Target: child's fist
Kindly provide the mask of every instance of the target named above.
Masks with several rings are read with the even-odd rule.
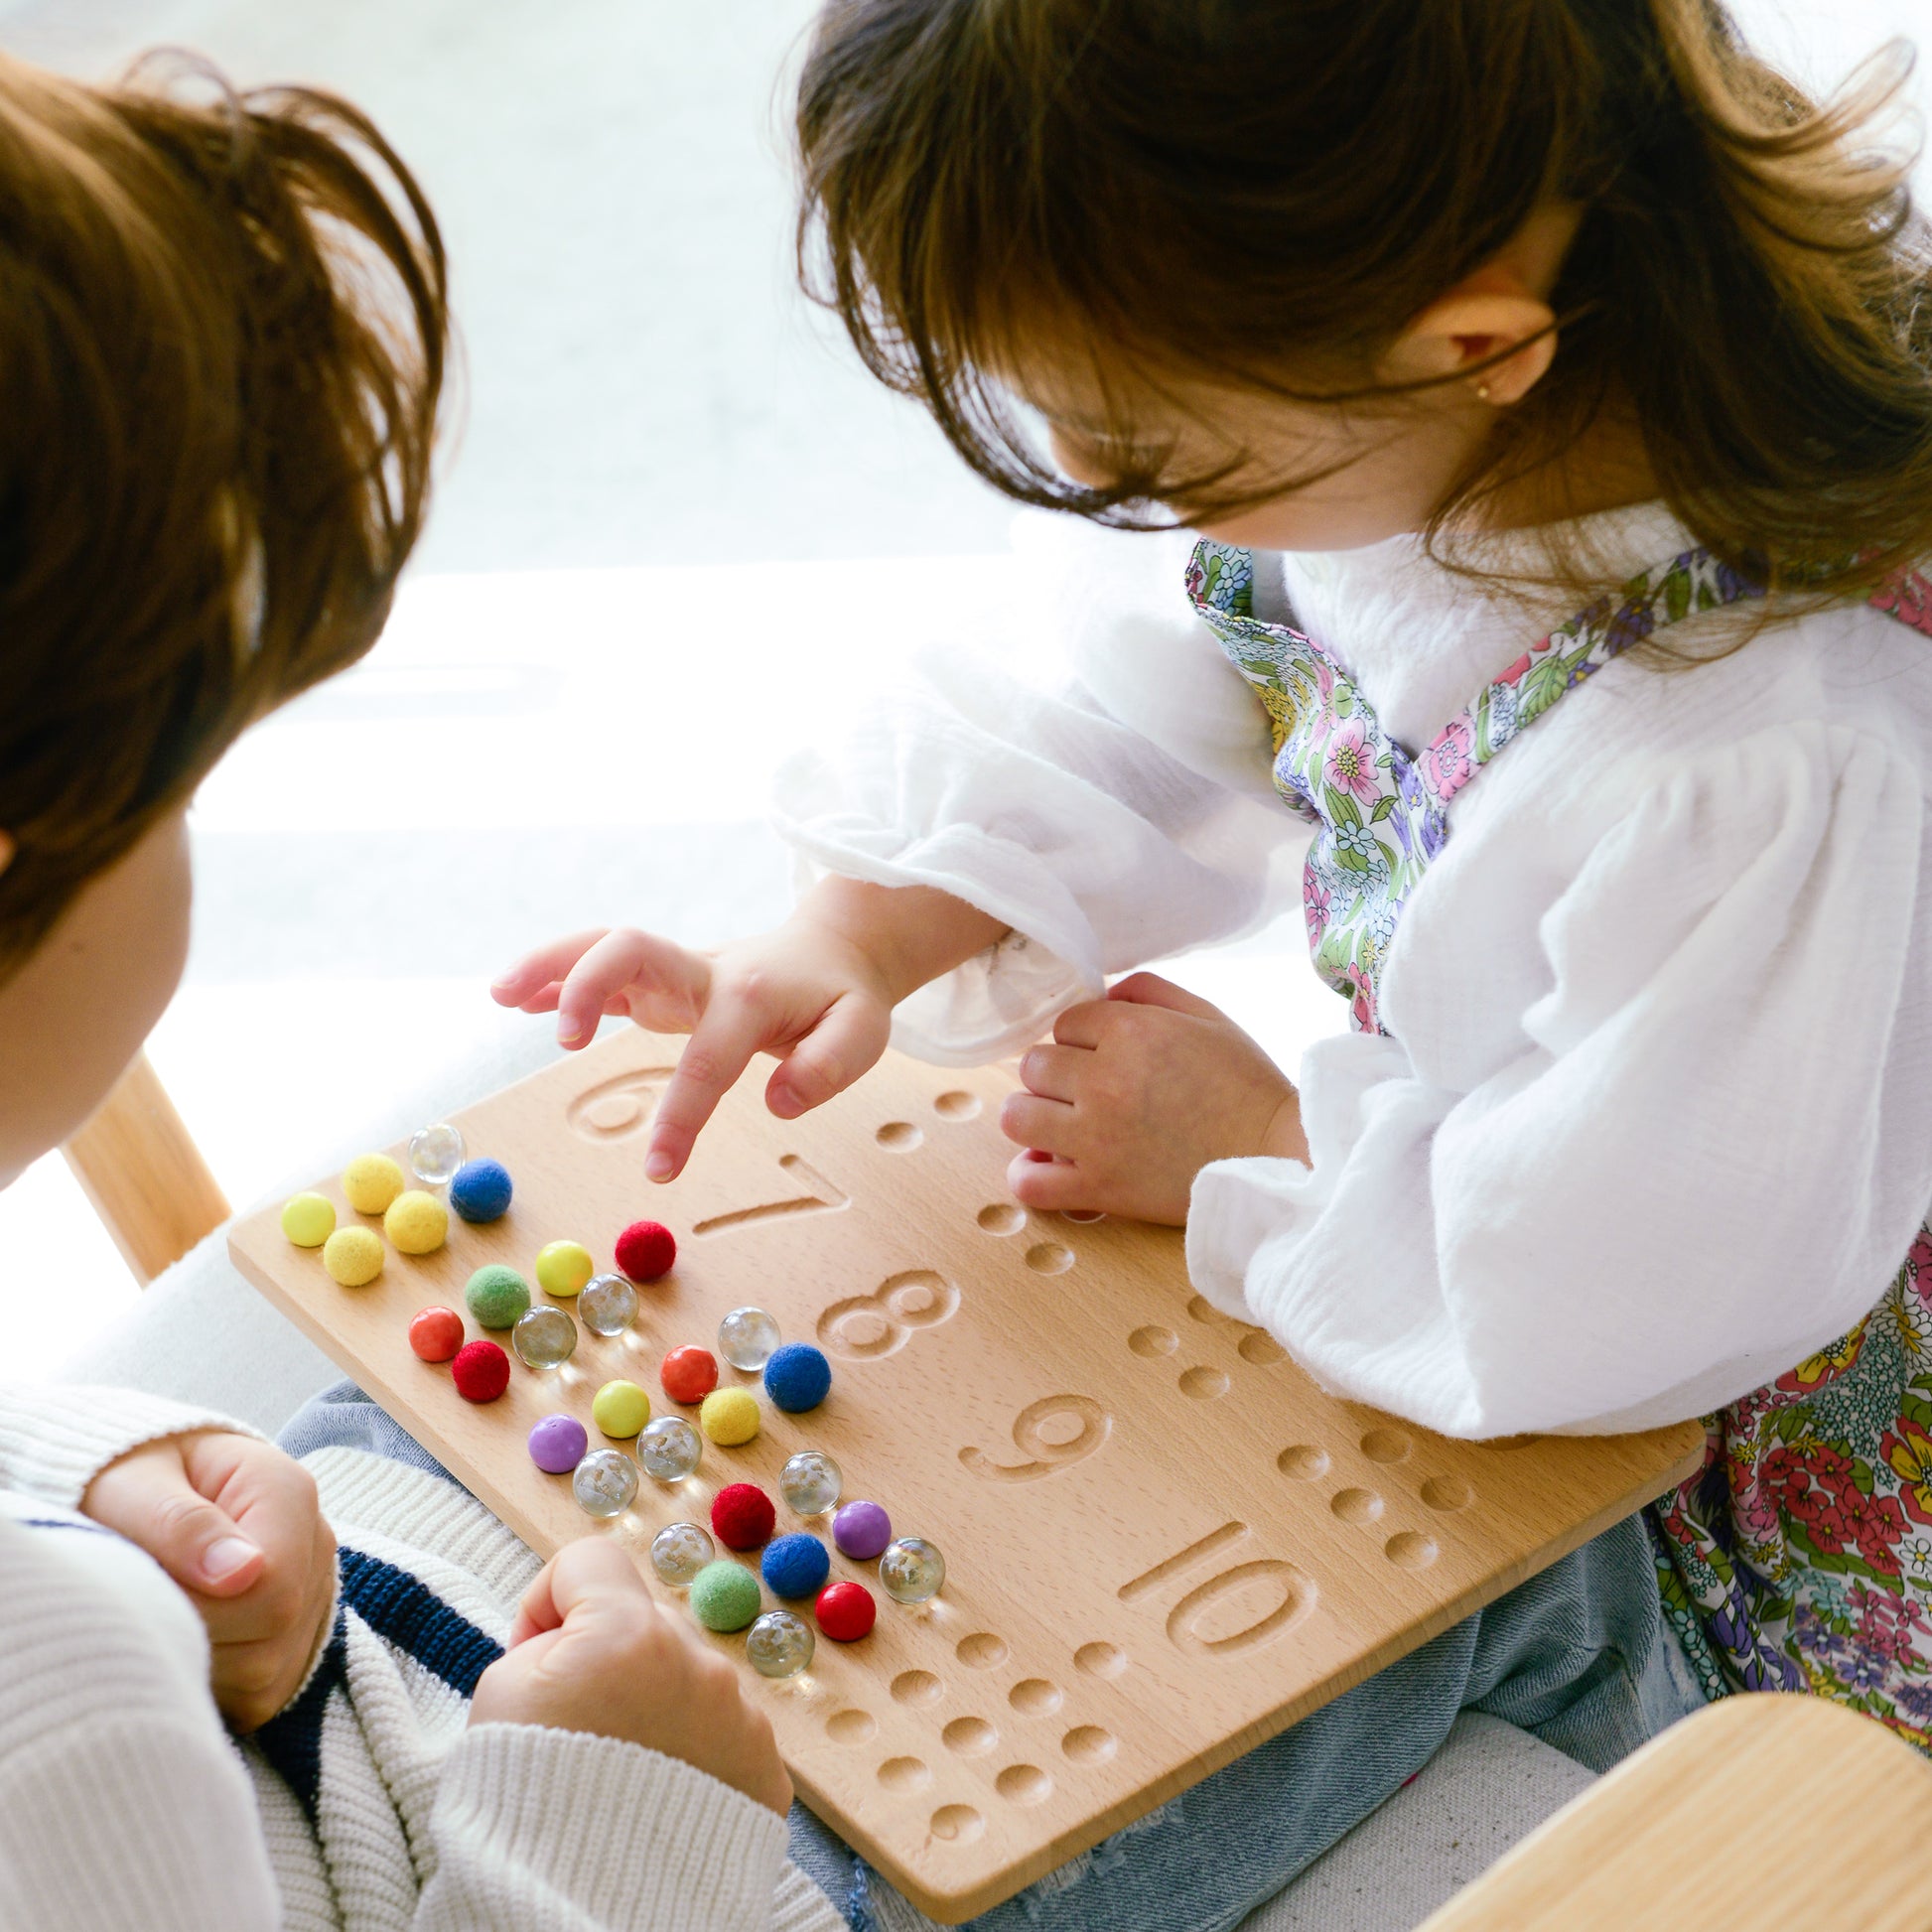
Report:
[[[683,1760],[783,1816],[792,1792],[766,1718],[745,1704],[736,1671],[723,1655],[692,1643],[655,1604],[629,1558],[610,1541],[591,1536],[563,1549],[544,1567],[521,1602],[506,1654],[482,1675],[471,1707],[470,1724],[501,1723],[541,1725],[621,1738]]]
[[[1069,1008],[1055,1024],[1053,1042],[1029,1049],[1020,1065],[1025,1089],[1004,1102],[1001,1128],[1028,1150],[1009,1169],[1010,1185],[1021,1202],[1043,1209],[1100,1210],[1177,1226],[1185,1221],[1193,1177],[1215,1160],[1254,1155],[1307,1159],[1295,1089],[1259,1046],[1218,1009],[1154,974],[1142,972],[1114,985],[1106,999]]]
[[[337,1545],[321,1513],[315,1481],[299,1463],[273,1446],[227,1431],[203,1431],[150,1443],[123,1456],[96,1474],[82,1498],[82,1512],[147,1551],[188,1594],[207,1626],[211,1652],[211,1687],[218,1707],[233,1728],[246,1732],[269,1721],[294,1697],[324,1640],[336,1598]]]

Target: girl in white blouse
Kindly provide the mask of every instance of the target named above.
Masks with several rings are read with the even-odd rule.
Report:
[[[656,1120],[646,1171],[675,1174],[717,1097],[759,1050],[777,1054],[768,1103],[790,1118],[856,1079],[889,1038],[937,1059],[1026,1053],[1006,1121],[1022,1202],[1185,1221],[1192,1278],[1220,1308],[1268,1327],[1326,1386],[1455,1436],[1622,1430],[1705,1416],[1708,1466],[1649,1520],[1662,1602],[1704,1688],[1818,1689],[1932,1743],[1932,277],[1901,177],[1861,132],[1881,88],[1822,110],[1753,56],[1710,0],[1365,0],[1345,8],[1142,0],[848,0],[827,10],[800,88],[806,264],[876,372],[921,399],[970,463],[1017,497],[1128,526],[1184,525],[1204,540],[1097,533],[1070,545],[1060,680],[953,661],[783,776],[779,824],[819,876],[785,928],[700,957],[633,931],[575,937],[522,963],[497,997],[559,1014],[567,1044],[612,1010],[694,1035]],[[1131,966],[1252,927],[1300,896],[1317,971],[1349,1002],[1355,1030],[1312,1048],[1294,1087],[1221,1014]]]

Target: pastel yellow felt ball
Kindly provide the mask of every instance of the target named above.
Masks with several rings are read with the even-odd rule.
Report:
[[[375,1279],[383,1268],[385,1252],[382,1240],[373,1230],[360,1226],[340,1227],[329,1236],[323,1248],[323,1262],[328,1273],[339,1283],[346,1287],[360,1287]]]
[[[291,1198],[282,1210],[281,1225],[285,1236],[294,1244],[303,1248],[315,1248],[323,1245],[335,1229],[337,1218],[334,1203],[320,1193],[304,1192]]]
[[[383,1214],[408,1185],[401,1166],[388,1155],[366,1154],[352,1160],[343,1173],[342,1184],[349,1204],[358,1212],[371,1215]]]
[[[384,1230],[390,1242],[401,1254],[415,1255],[429,1254],[443,1245],[448,1234],[449,1214],[445,1204],[427,1191],[412,1189],[399,1194],[387,1209],[384,1218]]]
[[[540,1288],[554,1298],[565,1299],[577,1296],[595,1274],[595,1263],[590,1251],[577,1242],[565,1240],[548,1243],[539,1251],[535,1264],[535,1275]]]
[[[713,1442],[726,1447],[740,1446],[753,1440],[759,1433],[760,1423],[759,1405],[751,1393],[743,1388],[732,1387],[716,1390],[706,1397],[700,1410],[700,1424],[704,1432]]]
[[[593,1421],[604,1434],[615,1439],[628,1439],[638,1435],[650,1418],[651,1409],[647,1393],[633,1382],[620,1379],[607,1383],[598,1392],[592,1404]]]

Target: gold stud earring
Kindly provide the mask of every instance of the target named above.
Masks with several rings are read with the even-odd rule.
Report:
[[[1490,385],[1486,383],[1477,383],[1474,392],[1477,398],[1485,402],[1489,401],[1491,396]]]

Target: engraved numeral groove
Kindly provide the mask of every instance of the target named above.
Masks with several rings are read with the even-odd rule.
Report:
[[[1183,1594],[1171,1610],[1165,1626],[1169,1640],[1185,1653],[1207,1656],[1244,1652],[1270,1641],[1310,1614],[1317,1597],[1314,1583],[1293,1565],[1279,1559],[1256,1558],[1220,1570]],[[1231,1521],[1121,1586],[1116,1593],[1123,1602],[1134,1602],[1158,1593],[1173,1582],[1193,1575],[1222,1554],[1247,1541],[1251,1533],[1246,1524]],[[1273,1586],[1280,1599],[1246,1626],[1215,1636],[1203,1636],[1200,1627],[1218,1603],[1253,1587]]]
[[[849,1196],[799,1157],[788,1154],[780,1158],[779,1166],[789,1177],[809,1190],[804,1194],[736,1210],[697,1221],[692,1230],[695,1237],[722,1233],[780,1216],[839,1210],[849,1205]]]
[[[1074,1393],[1045,1397],[1026,1407],[1016,1419],[1012,1433],[1015,1446],[1030,1459],[1018,1464],[996,1463],[978,1447],[961,1448],[958,1458],[969,1471],[987,1479],[1009,1482],[1038,1479],[1095,1454],[1111,1436],[1112,1418],[1094,1399]],[[1067,1442],[1055,1442],[1047,1439],[1043,1426],[1055,1417],[1072,1417],[1079,1423],[1078,1432]]]

